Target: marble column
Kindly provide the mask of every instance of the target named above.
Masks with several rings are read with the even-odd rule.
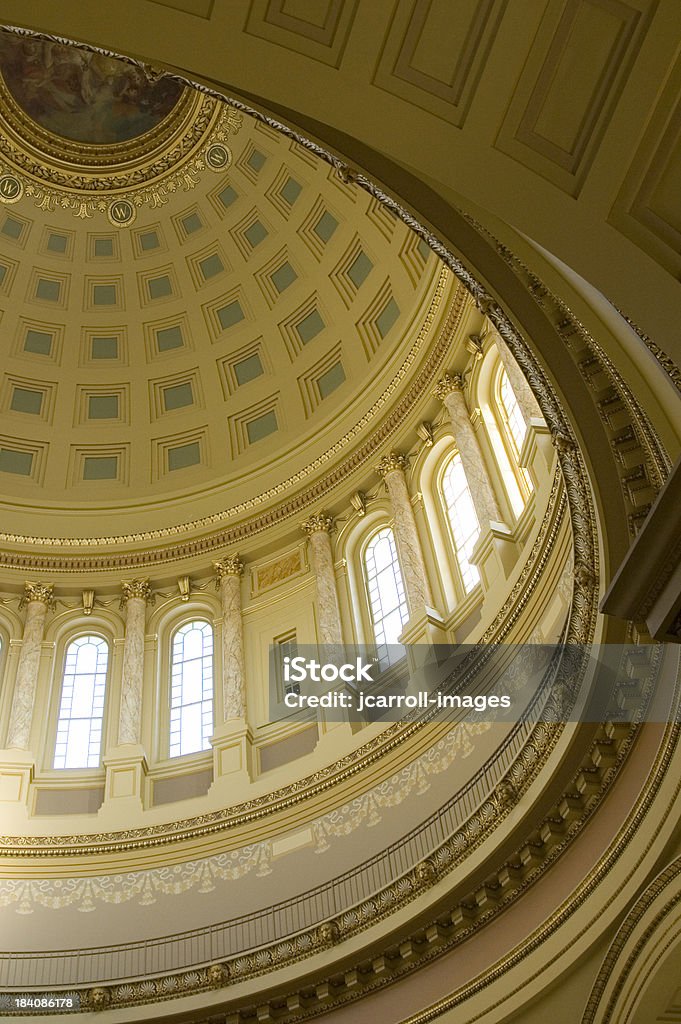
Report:
[[[543,417],[538,403],[522,371],[505,342],[498,333],[494,332],[494,339],[502,362],[526,426],[530,427],[535,420],[543,421]]]
[[[385,480],[393,510],[395,535],[405,587],[406,595],[411,617],[421,617],[432,604],[432,599],[423,556],[412,505],[408,491],[405,474],[408,464],[407,456],[394,451],[382,458],[377,468],[378,474]]]
[[[320,642],[325,645],[340,645],[342,641],[339,603],[336,585],[330,533],[334,525],[332,517],[322,512],[310,516],[301,526],[309,538],[312,557],[312,564],[316,579]]]
[[[122,672],[121,696],[119,716],[118,744],[140,744],[141,740],[146,607],[148,601],[153,602],[154,598],[148,580],[136,579],[122,583],[121,607],[126,607],[126,622]]]
[[[228,556],[213,564],[216,575],[216,586],[221,595],[222,618],[223,709],[224,721],[232,719],[245,719],[246,713],[242,614],[241,599],[241,580],[244,570],[244,565],[238,555]]]
[[[28,750],[33,713],[38,680],[38,674],[47,610],[54,605],[53,586],[49,584],[26,582],[20,607],[26,605],[27,610],[12,702],[6,747]]]
[[[210,790],[213,796],[223,807],[226,800],[234,800],[239,795],[245,799],[253,775],[254,767],[253,736],[246,720],[246,695],[241,590],[244,564],[237,554],[212,563],[216,576],[216,586],[220,593],[222,613],[222,668],[223,720],[215,725],[211,743],[213,750],[213,783]]]
[[[502,518],[476,433],[473,428],[463,392],[464,382],[462,375],[451,375],[447,373],[438,383],[433,393],[443,402],[449,415],[458,449],[480,527],[483,532],[488,528],[490,522],[502,522]]]

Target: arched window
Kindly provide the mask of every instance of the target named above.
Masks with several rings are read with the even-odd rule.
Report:
[[[480,527],[460,455],[456,453],[448,462],[443,473],[441,489],[454,549],[464,588],[468,594],[480,580],[478,569],[470,560],[471,554],[480,534]]]
[[[527,468],[520,465],[520,455],[526,435],[527,427],[514,390],[505,368],[501,365],[498,372],[496,387],[496,400],[497,412],[505,438],[506,446],[515,475],[515,487],[509,479],[506,486],[510,484],[509,495],[515,514],[519,514],[533,489],[532,481]]]
[[[54,769],[85,768],[99,767],[100,762],[101,740],[109,649],[108,643],[101,636],[87,635],[76,638],[67,647],[63,674],[54,761]]]
[[[169,755],[173,757],[208,749],[213,729],[213,629],[207,621],[191,621],[178,628],[172,638],[170,713],[170,736]]]
[[[503,365],[499,373],[498,387],[499,391],[499,404],[509,440],[514,452],[516,462],[518,461],[526,433],[526,424],[510,381]]]
[[[393,532],[389,527],[384,527],[373,535],[366,548],[364,558],[364,567],[374,634],[379,662],[391,663],[387,645],[396,644],[409,615],[404,585],[396,548]]]

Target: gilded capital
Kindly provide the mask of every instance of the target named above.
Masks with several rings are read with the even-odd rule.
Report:
[[[216,582],[219,583],[223,578],[231,576],[239,577],[243,576],[244,570],[244,564],[237,554],[230,556],[226,556],[222,559],[213,563],[213,567],[217,578]]]
[[[390,473],[394,471],[405,473],[408,468],[408,457],[404,454],[396,451],[392,451],[382,458],[376,468],[377,474],[384,478]]]
[[[334,521],[332,516],[324,511],[310,515],[301,525],[301,529],[309,535],[319,532],[330,533],[334,526]]]
[[[462,391],[465,385],[464,377],[460,374],[452,374],[446,373],[437,384],[432,393],[443,402],[446,396],[456,391]]]
[[[37,582],[26,582],[24,586],[24,593],[21,599],[19,607],[21,608],[25,605],[32,602],[39,602],[44,604],[49,608],[54,607],[55,603],[53,592],[53,584],[48,584]]]
[[[148,579],[135,579],[131,581],[125,581],[121,582],[122,594],[120,605],[121,608],[125,606],[130,599],[135,598],[154,604],[155,597],[151,589]]]

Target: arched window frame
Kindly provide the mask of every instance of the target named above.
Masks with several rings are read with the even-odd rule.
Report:
[[[146,625],[147,647],[145,658],[144,704],[154,710],[153,715],[145,715],[143,719],[143,742],[150,753],[151,764],[159,765],[169,761],[174,765],[179,758],[170,758],[170,718],[172,639],[176,631],[189,622],[199,620],[205,621],[212,627],[214,644],[213,651],[213,711],[214,723],[219,723],[223,716],[221,679],[222,675],[221,642],[221,610],[219,596],[213,589],[193,594],[188,602],[179,597],[173,602],[158,605],[150,610]],[[204,750],[191,754],[181,755],[183,766],[194,761],[201,767],[212,758],[211,750]]]
[[[56,709],[51,730],[52,740],[50,751],[49,767],[56,771],[91,771],[101,769],[107,734],[107,714],[111,685],[113,651],[112,638],[96,626],[89,628],[82,627],[76,632],[70,632],[63,638],[59,658],[55,665],[58,670],[57,686],[55,687]],[[95,673],[104,677],[100,682],[101,690],[101,715],[99,719],[98,752],[96,758],[86,758],[92,763],[80,764],[58,764],[62,754],[62,710],[64,706],[64,690],[67,680],[68,659],[71,649],[78,641],[90,637],[98,640],[106,645],[107,657],[104,671]],[[93,693],[93,703],[99,703],[98,695]],[[90,727],[89,743],[92,743],[92,727]]]
[[[526,428],[520,441],[519,432],[513,420],[518,418],[524,424],[515,393],[502,361],[499,357],[494,369],[491,392],[493,412],[499,427],[499,433],[505,449],[508,460],[514,475],[523,506],[525,505],[533,490],[533,485],[528,469],[520,465],[520,456]],[[515,408],[509,409],[503,394],[503,383],[507,382]],[[518,514],[518,508],[513,509]]]
[[[214,731],[216,717],[216,654],[217,638],[215,625],[204,609],[197,609],[194,615],[184,614],[180,620],[173,622],[168,632],[167,684],[165,688],[166,700],[165,714],[159,718],[165,735],[161,747],[168,758],[174,760],[179,757],[200,756],[210,752],[210,738]],[[177,750],[176,745],[182,745],[181,736],[175,739],[177,717],[174,702],[178,675],[174,670],[174,655],[176,640],[179,634],[193,623],[199,623],[209,628],[211,639],[210,656],[203,652],[201,658],[202,662],[206,657],[210,657],[210,676],[207,686],[205,680],[202,688],[203,700],[191,703],[200,704],[202,743],[201,747],[190,750]],[[207,725],[205,720],[206,710],[205,704],[210,704],[210,716]]]
[[[367,554],[372,544],[383,531],[390,531],[395,554],[395,561],[399,570],[402,593],[402,600],[397,606],[400,611],[401,625],[405,625],[409,617],[409,612],[403,570],[401,565],[393,526],[391,522],[383,521],[376,524],[373,529],[367,531],[360,548],[360,568],[363,587],[365,606],[368,614],[369,630],[369,643],[375,647],[380,661],[386,665],[391,663],[388,656],[387,645],[397,643],[396,638],[381,641],[378,637],[376,631],[376,621],[374,617],[374,605],[372,600],[371,585],[367,563]]]
[[[480,577],[478,569],[467,558],[480,535],[480,526],[471,500],[471,510],[477,524],[477,534],[472,544],[468,543],[468,536],[458,535],[458,530],[449,506],[449,502],[446,492],[446,478],[455,460],[461,461],[458,449],[454,447],[449,449],[441,462],[438,470],[436,487],[438,500],[446,526],[449,546],[453,554],[458,583],[464,597],[470,595],[480,583]],[[465,470],[461,464],[461,471],[465,479]],[[467,490],[470,496],[470,488],[466,479]]]

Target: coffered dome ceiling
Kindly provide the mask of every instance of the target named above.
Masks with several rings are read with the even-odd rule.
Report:
[[[258,506],[268,494],[300,486],[366,440],[411,381],[447,307],[452,278],[422,240],[365,191],[343,180],[334,166],[283,133],[211,96],[135,65],[58,43],[4,32],[0,38],[2,163],[0,223],[0,285],[3,377],[0,393],[0,473],[5,541],[23,537],[84,539],[167,528]],[[116,513],[115,530],[105,512]]]

